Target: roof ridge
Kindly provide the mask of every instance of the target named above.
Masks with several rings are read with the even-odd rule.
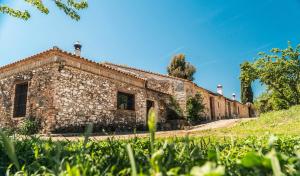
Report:
[[[20,63],[25,62],[34,58],[50,52],[56,51],[64,54],[84,60],[87,62],[91,63],[107,68],[118,72],[135,78],[138,79],[145,81],[146,79],[140,77],[134,74],[133,74],[116,69],[108,66],[104,64],[99,63],[89,59],[85,58],[81,56],[76,55],[70,52],[65,51],[56,46],[53,46],[53,47],[47,50],[43,51],[39,53],[25,58],[3,66],[0,66],[0,71],[7,68],[12,67],[17,64]]]
[[[121,67],[134,70],[143,72],[153,74],[160,76],[171,78],[179,80],[193,83],[192,81],[185,79],[172,76],[164,74],[153,72],[148,70],[138,69],[140,68],[135,68],[133,67],[120,64],[110,63],[112,62],[109,62],[105,61],[101,63],[115,66],[120,67]]]
[[[159,73],[151,72],[153,71],[148,71],[132,67],[119,64],[116,64],[109,62],[106,61],[101,63],[79,56],[67,51],[65,51],[56,46],[53,46],[53,47],[49,49],[36,54],[14,62],[3,66],[0,66],[0,72],[5,69],[22,62],[25,62],[29,60],[47,53],[55,51],[71,56],[77,58],[84,60],[87,62],[91,63],[110,69],[118,72],[144,81],[148,80],[131,73],[122,71],[118,69],[112,67],[112,66],[121,67],[134,70],[152,74],[165,77],[179,80],[184,81],[190,83],[211,93],[216,94],[218,94],[212,91],[202,87],[193,82],[189,80]],[[240,102],[236,100],[232,100],[229,98],[223,95],[219,95],[229,100],[234,101],[240,103]]]
[[[126,68],[134,70],[143,72],[152,74],[160,76],[172,78],[184,81],[191,83],[199,88],[204,90],[214,95],[223,97],[228,100],[230,101],[234,101],[240,103],[239,101],[235,100],[233,100],[223,95],[219,94],[215,92],[202,87],[195,83],[189,80],[168,75],[157,73],[150,71],[145,70],[132,67],[120,64],[110,63],[112,62],[103,61],[105,62],[101,62],[104,64],[111,65],[119,67],[122,67],[126,69]]]
[[[54,47],[43,51],[31,56],[27,57],[23,59],[18,60],[14,62],[6,64],[7,65],[0,66],[0,70],[2,70],[6,68],[10,67],[19,63],[24,62],[31,59],[35,57],[37,57],[44,54],[55,50],[59,50],[59,49],[58,47]]]

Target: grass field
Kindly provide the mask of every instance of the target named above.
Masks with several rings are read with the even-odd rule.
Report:
[[[300,106],[294,106],[287,110],[277,111],[261,114],[259,118],[249,121],[240,123],[232,127],[205,131],[206,132],[200,132],[204,135],[211,136],[237,136],[241,137],[250,136],[261,136],[273,134],[274,135],[300,135]]]
[[[172,176],[181,175],[193,175],[197,176],[208,175],[278,175],[300,175],[300,106],[295,106],[288,110],[263,114],[256,120],[240,123],[232,127],[198,132],[200,136],[193,137],[149,139],[147,138],[135,138],[127,140],[117,140],[111,139],[104,141],[89,141],[86,134],[86,140],[78,141],[64,141],[60,142],[35,138],[30,138],[23,140],[15,140],[8,138],[2,134],[0,145],[0,175],[96,175],[151,175],[155,176],[166,175]]]

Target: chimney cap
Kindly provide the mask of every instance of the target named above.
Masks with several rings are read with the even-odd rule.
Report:
[[[82,46],[79,41],[76,41],[74,44],[75,50],[81,50]]]
[[[222,88],[223,87],[220,83],[219,85],[218,83],[217,88]]]
[[[234,100],[235,102],[236,98],[236,94],[234,93],[232,93],[232,100]]]

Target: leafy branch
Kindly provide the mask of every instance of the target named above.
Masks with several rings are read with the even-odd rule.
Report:
[[[71,0],[64,1],[62,0],[51,0],[54,2],[58,9],[62,10],[65,14],[71,18],[76,21],[80,20],[80,16],[78,13],[78,11],[82,10],[87,8],[88,6],[87,0],[79,0],[81,1]],[[15,9],[3,4],[0,4],[0,13],[7,14],[13,17],[15,17],[24,20],[28,20],[31,16],[29,11],[27,10],[21,10]],[[50,12],[48,8],[44,5],[43,0],[24,0],[24,2],[29,4],[36,8],[37,9],[42,13],[47,14]]]

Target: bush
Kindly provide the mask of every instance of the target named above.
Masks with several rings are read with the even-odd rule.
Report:
[[[179,104],[174,97],[171,97],[167,106],[167,119],[170,120],[182,119],[183,118],[183,114],[182,109],[181,109]]]
[[[0,128],[0,132],[4,133],[5,135],[10,136],[14,134],[15,130],[15,129],[7,127],[3,127],[5,128]]]
[[[203,119],[203,115],[205,108],[205,104],[203,102],[203,98],[202,96],[199,92],[194,95],[196,96],[190,97],[188,98],[187,103],[187,108],[186,106],[187,113],[187,117],[190,122],[195,122],[200,121],[205,119]]]
[[[34,118],[25,118],[27,119],[23,122],[18,131],[19,134],[26,135],[30,135],[38,133],[38,132],[40,129],[40,121]]]
[[[283,100],[276,97],[275,93],[269,92],[263,92],[254,102],[254,104],[255,108],[260,112],[258,113],[263,113],[271,111],[276,111],[286,109],[290,108],[286,101]]]

